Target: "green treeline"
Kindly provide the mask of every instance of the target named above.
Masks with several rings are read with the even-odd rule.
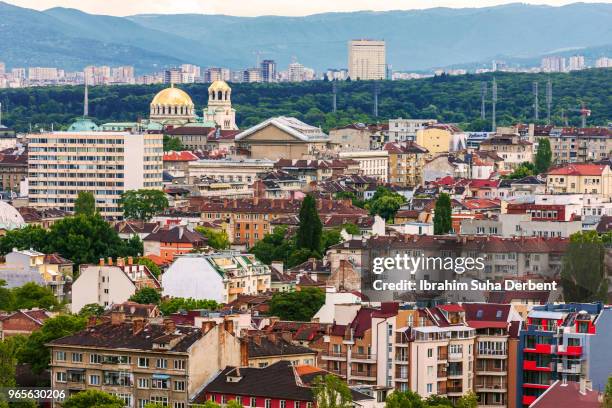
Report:
[[[562,115],[564,110],[570,125],[580,125],[580,118],[577,110],[583,101],[592,112],[588,125],[606,125],[612,116],[612,69],[593,69],[561,74],[490,73],[477,75],[446,76],[406,81],[380,81],[379,120],[398,117],[411,118],[434,118],[440,121],[457,123],[467,130],[490,130],[491,96],[491,81],[495,75],[498,85],[497,124],[502,125],[534,121],[532,85],[535,80],[540,84],[539,104],[541,123],[546,120],[546,82],[550,77],[553,87],[552,119],[554,124],[563,125]],[[301,83],[251,84],[232,84],[232,102],[237,111],[237,122],[242,129],[273,116],[283,115],[296,117],[326,130],[353,122],[373,122],[373,82],[367,81],[338,82],[337,112],[332,114],[332,84],[326,80]],[[21,131],[40,128],[50,129],[52,122],[56,130],[64,128],[83,112],[83,87],[76,86],[0,89],[4,124]],[[89,89],[90,114],[97,122],[120,121],[132,121],[148,116],[149,104],[155,94],[166,85],[151,85],[97,86]],[[207,84],[179,85],[191,95],[199,113],[208,100]],[[480,91],[482,81],[488,81],[487,120],[480,120]]]

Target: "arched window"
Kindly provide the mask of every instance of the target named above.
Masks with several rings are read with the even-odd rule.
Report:
[[[223,91],[218,91],[218,99],[221,100],[223,99],[222,92]]]
[[[211,91],[210,95],[210,99],[213,100],[215,100],[215,92],[213,91]]]

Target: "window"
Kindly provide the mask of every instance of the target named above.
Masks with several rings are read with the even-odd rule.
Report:
[[[139,378],[138,381],[138,388],[144,389],[149,388],[149,379],[145,378]]]
[[[271,399],[265,399],[265,408],[271,408]]]
[[[242,396],[236,396],[236,402],[242,406],[243,406],[243,400]]]
[[[280,403],[280,408],[286,408],[286,402],[285,400],[281,400]]]
[[[427,366],[427,375],[429,376],[433,376],[433,371],[434,367],[432,366]]]
[[[163,396],[151,396],[150,402],[156,404],[167,405],[168,403],[168,398]]]
[[[156,366],[157,368],[166,369],[167,367],[167,359],[157,359],[156,362]]]
[[[222,395],[221,402],[222,404],[226,404],[227,402],[227,397],[226,395]]]
[[[67,375],[66,377],[66,372],[57,372],[56,375],[56,382],[66,382],[66,381]]]
[[[100,385],[100,376],[98,375],[90,375],[89,378],[89,384],[92,385]]]
[[[56,354],[56,360],[59,361],[65,361],[66,359],[66,352],[64,351],[57,351]]]
[[[83,354],[81,353],[72,353],[72,362],[82,362],[83,360]]]
[[[143,368],[147,368],[149,365],[149,359],[145,357],[139,357],[138,360],[138,367]]]
[[[174,381],[174,390],[177,391],[185,391],[185,382],[183,381]]]
[[[433,385],[432,383],[428,383],[427,386],[427,393],[432,393],[433,391]]]
[[[250,400],[250,407],[256,407],[256,399],[255,397],[251,397]]]
[[[90,363],[93,364],[100,364],[102,360],[101,355],[97,354],[90,354]]]
[[[153,379],[151,383],[152,384],[152,388],[157,389],[169,389],[169,380],[167,379]]]
[[[177,370],[184,370],[185,368],[185,360],[174,360],[174,369]]]
[[[175,401],[173,404],[173,408],[185,408],[185,403],[183,402]]]
[[[431,358],[432,356],[433,358],[433,350],[432,348],[428,348],[427,353],[427,357]]]

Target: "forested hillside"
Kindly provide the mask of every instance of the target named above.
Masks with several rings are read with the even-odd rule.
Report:
[[[446,76],[410,81],[380,81],[379,118],[373,117],[373,82],[357,81],[337,83],[338,95],[338,112],[332,113],[332,83],[325,81],[273,84],[232,84],[232,102],[237,111],[237,122],[242,129],[273,116],[284,115],[293,116],[325,129],[354,122],[368,122],[398,117],[411,118],[435,118],[441,121],[459,123],[465,130],[488,130],[490,126],[491,100],[490,93],[493,74]],[[533,121],[533,105],[532,82],[538,80],[540,92],[540,118],[544,121],[546,117],[545,90],[548,77],[553,81],[553,123],[562,124],[561,114],[564,110],[570,124],[577,125],[581,122],[577,110],[583,101],[593,114],[588,120],[588,125],[607,125],[612,116],[612,69],[598,69],[564,74],[521,74],[495,73],[498,85],[497,124],[501,125]],[[83,111],[83,88],[71,86],[0,90],[3,113],[3,123],[25,132],[29,127],[49,129],[52,122],[57,129],[67,126]],[[155,94],[166,85],[134,86],[91,86],[89,93],[90,104],[89,111],[97,122],[134,120],[147,116],[150,102]],[[207,84],[180,85],[192,97],[199,113],[207,101]],[[488,81],[487,120],[480,121],[480,91],[482,81]]]

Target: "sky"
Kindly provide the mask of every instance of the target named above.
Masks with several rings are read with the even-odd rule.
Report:
[[[287,16],[299,16],[327,12],[370,10],[378,11],[420,9],[436,7],[450,7],[454,8],[494,6],[519,1],[488,0],[333,0],[4,0],[17,6],[43,10],[56,6],[79,9],[88,13],[121,16],[152,13],[159,14],[195,13],[206,14],[222,14],[240,16],[280,15]],[[572,3],[579,0],[528,0],[522,2],[532,4],[543,4],[555,6],[559,6]],[[612,0],[600,0],[599,3],[612,3]],[[582,2],[594,2],[587,0]]]

